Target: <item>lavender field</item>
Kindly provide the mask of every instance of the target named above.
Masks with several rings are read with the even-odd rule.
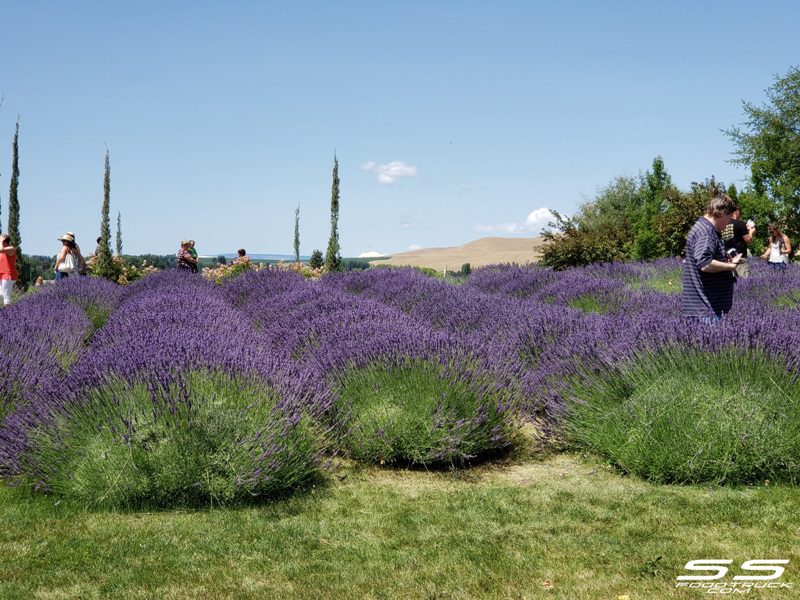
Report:
[[[720,324],[689,326],[680,316],[680,263],[667,261],[619,264],[556,272],[539,267],[499,266],[475,270],[464,285],[453,285],[410,270],[374,269],[307,280],[291,272],[251,272],[221,285],[175,272],[155,274],[124,288],[95,278],[71,278],[30,296],[0,313],[0,473],[6,482],[94,507],[171,507],[229,505],[281,498],[323,483],[338,460],[433,469],[466,469],[511,451],[532,433],[540,447],[589,451],[621,471],[660,483],[744,484],[800,481],[800,397],[795,380],[800,358],[800,270],[772,273],[755,263],[752,276],[737,283],[733,310]]]

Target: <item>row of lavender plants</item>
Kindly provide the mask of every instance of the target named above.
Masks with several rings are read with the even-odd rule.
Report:
[[[452,286],[413,270],[374,269],[361,273],[331,274],[312,282],[290,272],[252,272],[220,285],[177,273],[154,274],[124,289],[94,278],[72,278],[0,312],[0,475],[7,480],[93,506],[176,506],[241,503],[277,497],[307,488],[323,478],[331,459],[340,455],[379,464],[461,467],[515,446],[522,423],[532,422],[548,444],[597,451],[623,470],[663,482],[800,480],[800,404],[795,377],[800,359],[799,271],[775,273],[753,264],[753,276],[737,283],[734,311],[717,326],[690,326],[680,317],[678,261],[596,266],[559,273],[534,266],[504,265],[475,270],[466,285]]]

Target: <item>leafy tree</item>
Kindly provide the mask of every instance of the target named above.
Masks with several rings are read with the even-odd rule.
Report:
[[[661,156],[657,156],[653,161],[651,171],[647,171],[640,181],[639,195],[641,199],[640,207],[634,209],[634,215],[632,219],[633,235],[633,241],[630,251],[631,257],[638,260],[654,259],[664,254],[664,249],[661,239],[657,232],[657,221],[666,210],[668,205],[668,194],[675,189]]]
[[[750,168],[754,190],[757,195],[766,195],[776,203],[780,219],[793,231],[800,231],[800,68],[794,66],[783,76],[776,75],[774,84],[765,91],[768,101],[760,106],[744,101],[743,106],[747,121],[742,125],[724,131],[735,145],[735,158],[733,162]]]
[[[556,211],[551,211],[556,219],[548,224],[549,229],[543,232],[545,242],[542,252],[542,264],[558,269],[562,269],[598,262],[609,262],[623,260],[631,256],[634,237],[634,227],[641,205],[641,198],[636,181],[630,178],[618,178],[601,192],[596,199],[581,206],[577,215],[570,217],[563,216]]]
[[[558,211],[552,210],[554,220],[548,224],[549,229],[543,232],[545,243],[542,250],[541,265],[552,267],[557,270],[561,270],[576,266],[586,265],[597,262],[611,262],[617,260],[623,260],[626,256],[622,248],[617,241],[606,235],[598,228],[584,225],[580,217],[570,217],[562,216]]]
[[[686,239],[691,228],[700,216],[704,214],[710,200],[715,195],[726,191],[724,184],[715,180],[713,176],[701,183],[692,182],[689,194],[674,190],[667,194],[668,207],[657,223],[658,233],[664,244],[665,255],[679,256],[684,253]]]
[[[300,244],[299,223],[300,205],[298,204],[295,211],[294,234],[294,245],[295,261],[300,263]]]
[[[322,268],[324,264],[323,253],[319,250],[314,250],[310,256],[309,265],[311,268],[316,269]]]
[[[108,149],[105,155],[104,188],[104,197],[101,214],[100,243],[99,241],[97,254],[93,268],[93,273],[112,281],[116,281],[119,275],[118,271],[113,262],[110,246],[110,238],[111,238],[109,217],[110,207],[110,159]]]
[[[122,243],[121,220],[121,214],[122,213],[118,212],[117,222],[116,237],[116,255],[121,258],[122,255]]]
[[[342,271],[342,260],[340,254],[340,248],[338,232],[339,204],[339,188],[338,165],[338,160],[335,155],[332,177],[331,208],[331,231],[327,251],[325,257],[325,270],[329,272]]]

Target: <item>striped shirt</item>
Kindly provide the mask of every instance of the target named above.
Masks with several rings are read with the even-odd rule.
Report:
[[[729,311],[732,304],[734,280],[733,272],[728,271],[708,273],[700,271],[714,260],[728,262],[720,234],[713,225],[703,216],[692,227],[687,238],[683,271],[682,314],[687,317],[718,316]]]

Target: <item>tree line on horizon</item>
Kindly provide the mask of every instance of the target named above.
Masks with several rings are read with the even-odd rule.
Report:
[[[37,277],[48,274],[47,263],[53,260],[48,256],[26,256],[21,250],[19,187],[19,132],[20,126],[18,117],[12,144],[12,171],[9,192],[8,232],[11,244],[17,249],[17,260],[19,275],[17,285],[25,291]],[[122,270],[123,255],[121,213],[117,213],[116,234],[116,256],[121,260],[115,261],[111,248],[110,203],[111,180],[110,154],[107,147],[104,159],[103,199],[101,209],[100,233],[96,250],[96,256],[92,270],[93,274],[116,282]],[[350,261],[346,264],[341,257],[338,231],[339,205],[340,199],[338,169],[338,157],[334,155],[330,212],[330,235],[326,254],[323,256],[319,249],[312,252],[309,263],[312,268],[323,268],[327,271],[340,271],[362,267],[357,261]],[[298,204],[295,211],[293,247],[296,262],[300,262],[300,205]],[[145,255],[151,259],[150,264],[165,264],[164,257],[153,255]],[[0,203],[0,221],[2,217],[2,203]],[[0,108],[4,99],[0,97]]]
[[[759,253],[765,242],[768,223],[775,222],[794,240],[800,235],[800,68],[794,66],[784,75],[775,77],[775,83],[766,90],[767,102],[760,106],[744,101],[745,123],[724,131],[735,146],[733,163],[749,167],[750,177],[741,191],[733,184],[726,186],[712,176],[701,182],[692,182],[689,190],[680,190],[672,182],[662,157],[657,156],[645,174],[638,177],[618,177],[600,191],[594,199],[581,205],[574,216],[568,217],[552,210],[554,219],[542,233],[545,239],[540,264],[560,269],[597,263],[630,260],[643,260],[682,255],[688,233],[695,221],[704,213],[710,197],[718,193],[727,193],[741,208],[743,220],[751,218],[757,223],[757,238],[751,246],[753,253]]]

